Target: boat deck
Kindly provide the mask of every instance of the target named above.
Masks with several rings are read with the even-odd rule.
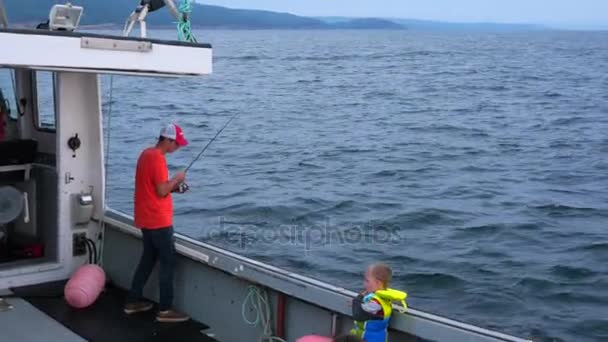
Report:
[[[66,282],[54,282],[38,285],[11,289],[12,294],[3,297],[13,308],[5,311],[0,308],[0,330],[3,336],[8,336],[10,341],[123,341],[127,342],[148,341],[180,341],[211,342],[216,340],[207,334],[209,326],[192,320],[180,323],[160,323],[155,321],[155,310],[127,316],[123,311],[126,291],[112,286],[108,287],[91,307],[83,309],[75,309],[68,306],[63,299],[63,287]]]

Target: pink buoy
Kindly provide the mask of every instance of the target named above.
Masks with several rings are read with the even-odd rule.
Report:
[[[84,308],[93,304],[100,294],[104,287],[106,278],[103,269],[97,265],[91,264],[86,264],[88,265],[81,266],[72,276],[65,286],[64,291],[65,299],[69,305],[75,308]]]
[[[331,338],[322,336],[314,335],[309,335],[301,337],[300,338],[295,341],[297,342],[331,342],[334,340]]]

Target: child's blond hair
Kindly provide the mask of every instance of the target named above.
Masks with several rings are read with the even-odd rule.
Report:
[[[382,262],[378,262],[371,265],[369,268],[371,274],[374,278],[382,283],[384,288],[388,288],[389,285],[392,278],[392,271],[390,267]]]

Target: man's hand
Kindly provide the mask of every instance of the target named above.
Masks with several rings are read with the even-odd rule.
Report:
[[[179,193],[185,193],[189,188],[187,184],[185,182],[185,177],[186,175],[184,171],[180,171],[173,176],[176,181],[179,180],[175,188],[175,191]]]
[[[179,184],[183,183],[185,179],[186,174],[183,170],[175,174],[168,182],[163,183],[156,186],[156,189],[158,196],[163,197],[167,196],[170,193],[176,191],[178,188]]]
[[[179,171],[181,172],[178,172],[173,176],[172,181],[175,181],[176,184],[180,184],[184,182],[185,181],[186,173],[183,171]]]
[[[184,182],[185,183],[176,184],[174,188],[170,191],[173,193],[184,193],[189,190],[189,186]]]
[[[179,184],[178,184],[177,188],[177,192],[180,193],[184,193],[188,191],[189,190],[189,186],[184,182]]]

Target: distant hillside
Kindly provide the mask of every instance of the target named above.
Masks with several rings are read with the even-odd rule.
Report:
[[[391,21],[378,19],[349,19],[336,25],[314,18],[304,17],[286,13],[256,10],[233,9],[217,6],[194,4],[191,19],[192,25],[196,27],[211,28],[266,29],[357,29],[402,28],[402,26]],[[127,17],[140,1],[134,0],[71,0],[72,4],[84,6],[85,11],[80,25],[101,25],[106,24],[123,25]],[[50,9],[58,1],[54,0],[16,0],[12,1],[5,1],[6,8],[10,23],[16,23],[34,25],[46,20]],[[173,19],[165,8],[148,15],[147,22],[150,26],[174,26]]]
[[[402,27],[413,30],[436,31],[483,31],[487,32],[528,31],[548,29],[538,25],[516,24],[490,23],[458,23],[422,20],[413,19],[391,18],[382,18],[388,22],[399,24]],[[333,25],[344,24],[353,20],[352,18],[342,17],[320,17],[316,18]]]
[[[350,19],[342,21],[330,23],[326,23],[335,28],[348,29],[404,29],[404,26],[388,20],[373,18],[364,18],[360,19]]]
[[[410,19],[388,18],[367,18],[323,17],[315,18],[298,16],[293,14],[256,10],[234,9],[217,6],[202,5],[197,3],[193,5],[191,21],[194,27],[209,28],[250,29],[404,29],[432,31],[483,31],[496,32],[541,30],[546,28],[535,25],[508,24],[492,23],[455,23]],[[85,11],[80,25],[123,25],[127,17],[140,1],[138,0],[72,0],[72,4],[84,6]],[[26,24],[32,27],[47,19],[50,8],[60,1],[54,0],[4,0],[10,23]],[[171,26],[175,25],[167,9],[162,9],[149,15],[147,21],[151,27]]]
[[[405,26],[413,30],[464,31],[476,31],[495,32],[518,31],[530,31],[547,29],[539,25],[521,24],[488,23],[457,23],[433,21],[410,19],[389,19],[397,23]]]

